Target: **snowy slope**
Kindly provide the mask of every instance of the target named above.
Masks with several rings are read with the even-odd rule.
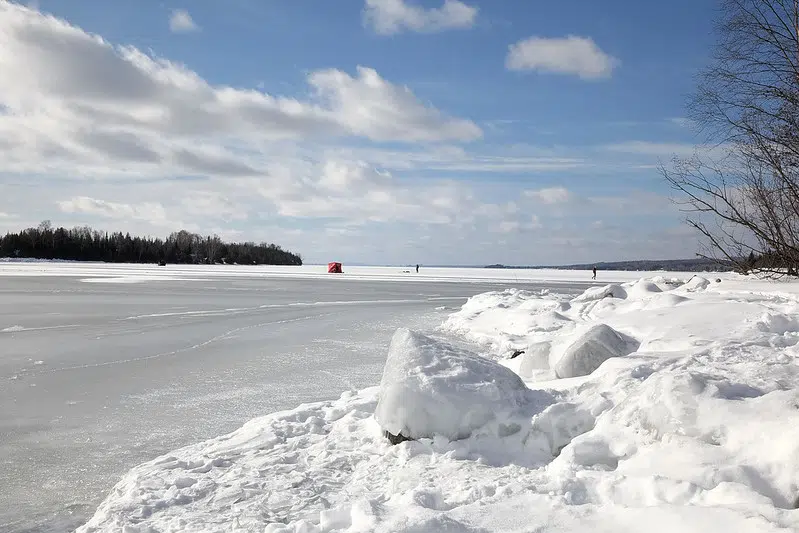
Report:
[[[479,365],[463,346],[452,347],[406,332],[399,333],[381,386],[342,395],[339,400],[310,405],[253,420],[234,433],[173,452],[136,468],[122,479],[81,532],[220,531],[373,531],[702,532],[768,532],[799,530],[799,327],[799,291],[794,285],[724,279],[721,283],[695,278],[687,284],[658,278],[593,289],[572,300],[514,290],[476,296],[442,325],[442,332],[468,338],[486,359]],[[556,380],[553,368],[601,323],[635,350],[617,350],[588,376]],[[429,417],[424,429],[434,436],[391,446],[379,422],[413,418],[413,412],[398,412],[431,396],[431,390],[456,390],[446,405],[447,421]],[[519,373],[530,390],[526,393],[495,368],[501,364]],[[502,376],[503,385],[487,389],[472,378],[479,375]],[[467,417],[488,397],[495,416]],[[448,372],[458,376],[458,387],[440,380]],[[536,402],[519,402],[520,395],[533,394]],[[417,376],[406,381],[396,368]],[[508,360],[509,350],[526,351]],[[381,401],[381,417],[374,416]]]

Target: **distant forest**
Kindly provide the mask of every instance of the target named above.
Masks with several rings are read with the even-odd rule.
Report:
[[[44,221],[36,228],[28,228],[19,233],[9,233],[0,238],[0,258],[26,258],[125,263],[236,264],[303,265],[301,257],[274,244],[246,242],[242,243],[224,243],[216,236],[202,236],[183,230],[171,234],[166,240],[148,237],[133,237],[128,233],[103,233],[86,226],[67,229],[61,227],[54,229],[49,221]]]

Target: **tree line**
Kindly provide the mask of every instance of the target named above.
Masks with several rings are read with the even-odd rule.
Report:
[[[85,225],[68,229],[63,227],[53,228],[49,221],[44,221],[35,228],[28,228],[18,233],[8,233],[0,239],[0,257],[11,258],[27,258],[124,263],[241,264],[302,265],[301,256],[285,250],[275,244],[247,242],[241,243],[225,243],[217,236],[203,236],[183,230],[171,233],[167,239],[132,236],[128,233],[115,232],[111,233],[97,231]]]

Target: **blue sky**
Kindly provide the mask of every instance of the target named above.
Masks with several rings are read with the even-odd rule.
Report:
[[[48,218],[58,225],[89,224],[98,228],[164,236],[180,227],[229,239],[275,242],[302,254],[307,262],[342,261],[383,264],[542,264],[693,256],[698,247],[656,169],[659,162],[691,153],[698,139],[685,115],[685,102],[712,50],[715,2],[679,0],[674,2],[462,0],[193,0],[189,2],[51,0],[14,5],[0,0],[0,32],[9,39],[0,52],[0,148],[7,163],[0,182],[0,230],[15,230]]]

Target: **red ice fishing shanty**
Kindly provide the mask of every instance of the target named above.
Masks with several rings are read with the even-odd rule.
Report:
[[[328,264],[328,273],[343,273],[342,266],[342,264],[338,262],[331,262],[329,263]]]

